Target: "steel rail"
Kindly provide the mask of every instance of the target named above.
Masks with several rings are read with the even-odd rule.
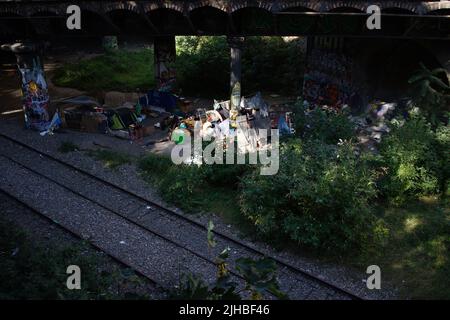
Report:
[[[80,173],[129,195],[141,201],[159,209],[169,214],[196,226],[207,231],[207,227],[195,220],[179,213],[144,197],[101,178],[85,170],[79,168],[58,158],[15,139],[8,136],[0,132],[0,137],[10,141],[35,152]],[[362,297],[346,289],[341,287],[300,268],[278,258],[265,253],[258,249],[232,236],[224,234],[225,233],[215,230],[211,231],[217,236],[244,248],[258,255],[270,258],[278,264],[321,284],[322,285],[350,297],[355,300],[364,300]]]

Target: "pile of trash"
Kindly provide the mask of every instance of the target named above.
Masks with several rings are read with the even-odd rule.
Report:
[[[139,140],[155,131],[152,121],[149,119],[156,119],[165,114],[167,118],[177,107],[180,101],[178,97],[169,93],[152,90],[140,97],[134,102],[124,102],[119,106],[103,105],[97,100],[88,96],[78,96],[56,100],[52,102],[53,109],[60,120],[60,126],[83,132],[109,134],[121,138],[133,140]]]
[[[270,129],[280,129],[280,134],[293,134],[293,128],[291,118],[291,114],[287,113],[279,115],[275,112],[270,112],[268,103],[262,97],[260,92],[248,98],[243,97],[240,102],[239,109],[232,110],[230,104],[230,100],[224,101],[219,101],[215,100],[211,109],[201,108],[178,117],[174,116],[164,125],[169,126],[170,140],[177,144],[182,144],[189,138],[193,136],[194,132],[199,132],[202,139],[208,141],[213,140],[222,140],[228,137],[234,137],[238,133],[237,128],[242,129],[240,133],[248,136],[244,137],[249,141],[253,138],[248,135],[257,134],[261,128],[267,130],[270,136]]]
[[[382,136],[390,132],[389,124],[394,118],[407,119],[409,115],[409,112],[413,107],[411,99],[406,98],[395,102],[387,102],[379,100],[376,100],[369,103],[365,111],[360,115],[349,116],[350,118],[356,125],[359,142],[368,146],[370,150],[375,151],[376,149],[376,145],[381,142]]]
[[[49,126],[54,128],[63,127],[83,132],[107,134],[132,141],[143,142],[143,138],[150,136],[158,131],[162,131],[158,136],[165,135],[167,130],[166,141],[171,141],[177,144],[182,144],[196,132],[199,132],[203,140],[222,139],[240,134],[254,135],[259,133],[259,129],[265,129],[270,137],[270,129],[279,129],[280,134],[290,135],[294,132],[290,110],[276,107],[272,110],[259,92],[249,97],[241,97],[239,108],[232,110],[229,101],[215,101],[208,107],[196,108],[191,101],[167,92],[156,90],[151,90],[142,95],[133,94],[133,101],[120,100],[115,92],[113,99],[104,99],[110,104],[115,104],[115,106],[100,103],[97,99],[87,96],[77,96],[52,101],[51,108],[59,122]],[[245,136],[248,141],[255,137]],[[43,130],[48,129],[48,125]]]

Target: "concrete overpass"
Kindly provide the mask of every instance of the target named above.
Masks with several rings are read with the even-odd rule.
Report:
[[[240,58],[244,36],[259,35],[290,36],[301,35],[309,37],[335,39],[330,42],[342,45],[343,38],[353,46],[345,54],[373,44],[372,42],[357,42],[361,39],[411,40],[420,44],[420,50],[416,47],[406,46],[411,52],[400,52],[397,59],[402,60],[402,55],[426,55],[429,51],[433,56],[430,61],[449,70],[450,50],[450,1],[382,0],[375,1],[355,0],[180,0],[117,1],[75,0],[69,1],[49,0],[45,1],[37,0],[0,0],[0,42],[10,41],[18,39],[45,40],[87,37],[99,37],[115,35],[121,37],[136,36],[150,39],[154,42],[156,79],[161,79],[163,72],[168,70],[175,56],[175,35],[228,35],[231,52],[231,89],[240,87]],[[370,30],[366,27],[367,7],[373,4],[379,5],[382,13],[381,30]],[[81,9],[81,30],[70,30],[66,27],[67,7],[72,4],[77,4]],[[383,56],[367,57],[365,64],[371,65],[375,61]],[[394,41],[388,45],[394,47],[398,45]],[[366,56],[369,49],[358,55]],[[239,97],[241,92],[236,88],[235,93]],[[325,46],[331,41],[324,40]]]
[[[0,36],[4,39],[22,37],[45,38],[102,35],[138,35],[148,37],[168,35],[234,35],[238,36],[257,35],[324,35],[415,38],[413,37],[449,39],[450,35],[450,1],[383,0],[375,1],[353,0],[195,0],[102,1],[90,0],[74,0],[70,1],[50,0],[0,0]],[[381,8],[383,15],[382,30],[373,31],[367,29],[365,23],[367,17],[366,8],[375,3]],[[66,8],[73,3],[79,5],[82,11],[82,30],[71,30],[66,29]]]

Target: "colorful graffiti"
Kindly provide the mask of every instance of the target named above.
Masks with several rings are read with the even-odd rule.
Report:
[[[336,39],[332,39],[323,43],[315,44],[314,48],[308,53],[307,64],[304,80],[303,94],[305,99],[311,104],[316,105],[327,105],[336,108],[340,108],[343,104],[348,104],[354,92],[354,89],[352,76],[353,62],[351,58],[340,51],[341,45]]]
[[[49,98],[48,89],[43,70],[38,57],[32,60],[34,61],[32,67],[22,67],[18,66],[21,77],[22,93],[22,102],[25,118],[25,124],[27,128],[43,131],[47,130],[51,122],[48,110],[49,104]]]
[[[176,55],[176,46],[174,37],[159,37],[154,40],[155,77],[157,82],[157,86],[158,90],[165,92],[170,92],[174,89],[176,81],[175,63]]]

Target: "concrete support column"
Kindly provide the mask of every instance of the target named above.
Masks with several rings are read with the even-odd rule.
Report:
[[[48,107],[50,98],[49,97],[47,83],[46,84],[43,62],[43,56],[45,48],[45,44],[41,43],[23,42],[19,42],[13,44],[3,45],[1,49],[10,51],[15,54],[17,62],[18,70],[20,74],[21,82],[23,107],[25,118],[25,123],[26,127],[42,131],[48,130],[51,123]]]
[[[160,37],[156,37],[154,40],[154,52],[155,78],[156,86],[160,91],[170,92],[174,89],[176,81],[175,58],[176,60],[176,49],[175,36],[164,36]]]
[[[230,36],[227,38],[230,49],[230,53],[231,57],[230,62],[230,88],[231,92],[230,103],[230,107],[233,111],[239,108],[241,97],[241,65],[242,51],[245,37],[236,37]]]

